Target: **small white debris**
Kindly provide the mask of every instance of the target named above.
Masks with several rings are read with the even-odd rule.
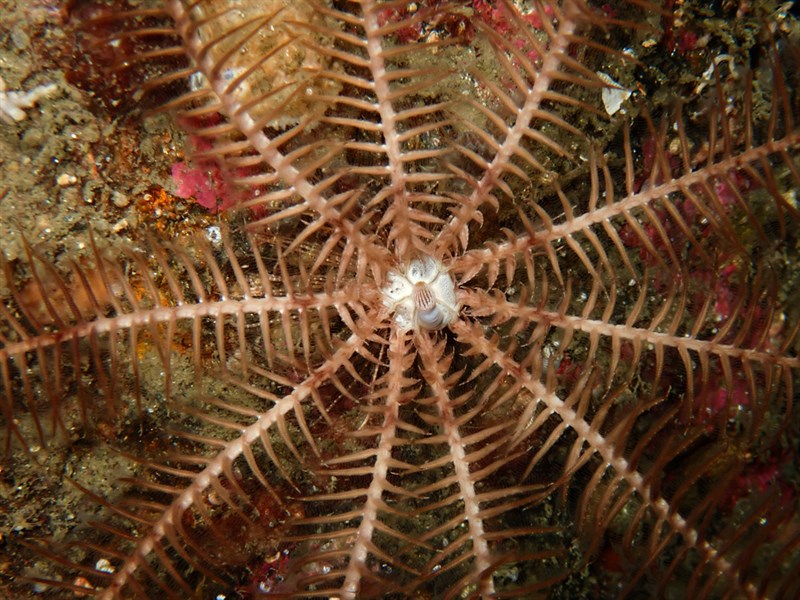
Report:
[[[714,71],[720,68],[720,66],[723,62],[727,62],[731,75],[736,80],[735,60],[732,55],[724,54],[719,54],[711,63],[701,76],[701,82],[694,88],[694,94],[697,95],[714,79]]]
[[[623,88],[606,73],[597,71],[598,77],[609,86],[602,89],[602,100],[606,111],[609,115],[613,115],[620,110],[621,106],[631,95],[633,91]]]
[[[59,87],[55,84],[48,84],[38,86],[27,92],[15,91],[7,91],[5,82],[0,76],[0,118],[5,122],[10,124],[24,120],[26,115],[23,109],[32,108],[38,101],[41,98],[49,96],[56,92]]]
[[[108,573],[114,573],[115,569],[113,565],[108,560],[104,558],[100,558],[95,565],[95,569],[98,571]]]
[[[206,228],[206,237],[212,244],[217,245],[222,242],[222,234],[221,230],[219,226],[213,225]]]
[[[58,176],[56,182],[59,186],[64,187],[68,186],[73,185],[77,182],[77,177],[73,175],[65,173]]]

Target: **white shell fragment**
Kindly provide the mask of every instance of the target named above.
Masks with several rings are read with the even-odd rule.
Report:
[[[57,84],[52,84],[40,85],[27,92],[17,91],[7,91],[5,82],[0,76],[0,120],[10,124],[16,122],[26,119],[26,114],[23,109],[31,108],[42,98],[53,95],[58,89]]]
[[[620,110],[621,106],[632,94],[631,90],[623,88],[606,73],[598,71],[597,73],[598,77],[611,87],[606,87],[602,89],[602,100],[606,111],[609,115],[613,115]]]
[[[401,330],[440,329],[446,326],[454,320],[458,312],[455,291],[455,284],[442,264],[429,256],[412,261],[406,268],[404,273],[392,271],[387,274],[387,284],[382,288],[383,304],[393,313],[395,322]]]

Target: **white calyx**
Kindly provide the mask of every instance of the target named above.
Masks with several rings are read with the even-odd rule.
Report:
[[[392,271],[388,273],[386,285],[382,288],[383,304],[393,313],[396,324],[403,330],[417,330],[422,329],[435,330],[445,327],[455,319],[458,312],[454,282],[440,262],[428,256],[413,261],[401,272]]]

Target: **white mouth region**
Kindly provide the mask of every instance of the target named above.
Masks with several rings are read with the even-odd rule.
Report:
[[[388,273],[386,285],[382,289],[384,305],[393,313],[395,322],[401,330],[436,330],[447,326],[456,318],[458,311],[454,283],[443,264],[430,257],[426,256],[410,262],[403,273],[392,271]]]

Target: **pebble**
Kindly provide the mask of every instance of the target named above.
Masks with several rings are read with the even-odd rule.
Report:
[[[130,198],[126,195],[116,191],[114,191],[112,195],[112,202],[115,206],[119,208],[123,208],[127,207],[130,203]]]
[[[63,174],[59,175],[56,181],[58,185],[64,187],[68,186],[73,185],[77,182],[77,177],[73,175],[65,173],[61,173]]]

